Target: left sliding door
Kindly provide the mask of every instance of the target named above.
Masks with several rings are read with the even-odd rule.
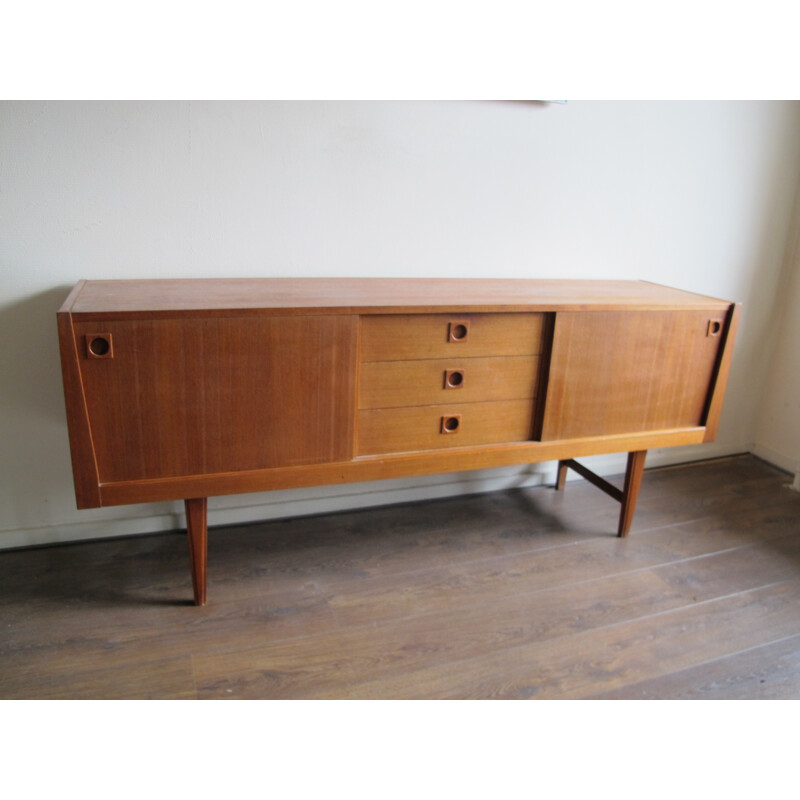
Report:
[[[74,342],[99,483],[233,472],[352,459],[357,338],[357,317],[345,315],[285,316],[192,317],[164,319],[74,321]]]

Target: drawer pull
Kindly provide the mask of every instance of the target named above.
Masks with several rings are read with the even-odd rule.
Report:
[[[460,369],[445,370],[444,389],[459,389],[464,387],[464,371]]]
[[[88,358],[113,358],[113,351],[112,338],[110,333],[94,333],[85,335],[85,340],[86,354]]]
[[[469,329],[469,320],[459,320],[457,321],[450,321],[448,329],[449,333],[448,337],[448,341],[454,343],[463,342],[468,339]]]
[[[461,415],[450,415],[441,417],[441,434],[452,434],[457,433],[460,429],[461,419]]]
[[[721,332],[723,325],[722,320],[718,319],[710,319],[708,323],[707,332],[707,337],[717,336]]]

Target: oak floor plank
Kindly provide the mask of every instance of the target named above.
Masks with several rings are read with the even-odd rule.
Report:
[[[503,597],[518,598],[530,593],[560,589],[570,592],[564,603],[577,603],[582,595],[598,592],[600,583],[644,570],[650,570],[671,586],[681,587],[689,602],[696,602],[776,582],[800,575],[800,537],[790,534],[766,547],[762,543],[753,544],[746,538],[716,540],[710,541],[713,546],[702,549],[703,539],[671,530],[660,547],[627,549],[623,539],[620,545],[621,554],[611,555],[595,544],[576,545],[567,551],[560,549],[511,558],[473,563],[457,569],[401,576],[393,580],[367,578],[355,585],[323,586],[329,605],[338,623],[347,625],[372,624],[409,616],[455,610]],[[685,541],[675,540],[684,535]]]
[[[683,493],[702,495],[721,492],[731,494],[752,494],[756,491],[779,491],[783,483],[787,483],[789,476],[770,464],[750,456],[729,456],[721,458],[663,467],[648,471],[648,480],[641,488],[640,495],[647,498],[659,496],[674,496],[676,485],[680,485]]]
[[[796,507],[798,495],[786,486],[786,477],[782,480],[778,477],[766,477],[747,487],[721,485],[707,492],[695,491],[691,484],[675,481],[672,494],[660,493],[653,495],[644,492],[640,493],[631,533],[679,524],[687,524],[724,515],[730,516],[742,513],[757,512],[767,507],[788,505]],[[554,517],[559,525],[571,529],[593,532],[600,537],[612,530],[619,513],[619,504],[601,494],[606,502],[594,509],[591,515],[571,501],[569,483],[565,492],[540,493],[534,497],[535,507],[530,510]]]
[[[648,680],[624,686],[619,689],[596,695],[591,699],[604,699],[649,700],[653,699],[684,700],[741,700],[746,699],[769,700],[800,700],[800,635],[784,639]]]
[[[371,674],[403,674],[460,659],[469,659],[511,648],[648,617],[658,613],[784,581],[797,575],[799,570],[779,553],[766,554],[751,546],[667,564],[663,566],[542,589],[531,589],[531,581],[521,581],[516,594],[488,593],[477,599],[474,587],[427,579],[421,584],[411,580],[388,591],[377,611],[375,588],[348,597],[346,607],[334,597],[329,600],[338,620],[345,615],[346,625],[306,640],[267,645],[247,651],[221,652],[194,660],[200,696],[217,696],[223,693],[238,697],[301,697],[309,684],[329,685],[334,692],[356,680],[368,662]],[[800,548],[798,537],[792,537],[785,549],[796,554]],[[514,583],[501,575],[502,584]]]
[[[149,661],[74,671],[71,665],[67,669],[53,670],[48,674],[33,681],[23,670],[14,677],[0,676],[0,696],[4,699],[31,699],[49,700],[70,699],[74,700],[89,699],[122,700],[131,699],[158,699],[162,700],[197,699],[191,660],[187,655],[175,658],[153,661]],[[35,695],[31,691],[31,686],[35,686]]]
[[[338,627],[318,636],[262,645],[258,648],[214,653],[193,658],[200,697],[229,696],[240,698],[280,698],[303,697],[306,692],[325,687],[335,695],[339,687],[358,680],[366,672],[374,676],[405,674],[419,669],[460,661],[529,642],[561,635],[634,617],[644,609],[657,611],[686,604],[685,596],[677,589],[672,591],[655,574],[643,571],[604,581],[597,587],[567,587],[549,591],[503,597],[496,600],[417,615],[399,616],[379,624]]]
[[[579,699],[662,675],[749,648],[800,634],[800,580],[794,580],[616,625],[500,651],[493,654],[399,675],[383,680],[372,680],[308,694],[306,698],[387,699]]]
[[[753,457],[745,456],[647,471],[631,535],[626,541],[615,538],[618,505],[584,480],[570,481],[563,493],[541,487],[214,529],[209,540],[209,606],[193,608],[185,535],[172,533],[0,553],[0,698],[112,697],[661,697],[796,697],[800,609],[800,495],[788,489],[789,476]]]
[[[195,607],[188,605],[175,609],[180,612],[168,620],[166,614],[156,623],[148,625],[142,620],[125,625],[114,616],[95,608],[91,613],[72,616],[53,615],[46,635],[17,630],[7,628],[0,657],[0,675],[23,671],[28,681],[44,681],[67,670],[124,669],[143,661],[168,659],[178,653],[188,656],[196,652],[245,649],[260,641],[280,641],[330,630],[335,622],[323,598],[311,598],[291,603],[288,597],[282,602],[218,602],[195,614]],[[4,681],[0,676],[0,697],[2,697]],[[68,619],[68,623],[58,624],[59,619]]]

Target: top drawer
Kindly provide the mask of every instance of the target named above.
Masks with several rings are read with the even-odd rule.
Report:
[[[361,341],[360,362],[429,359],[453,357],[535,355],[541,352],[545,313],[488,313],[473,314],[367,315],[361,316]]]

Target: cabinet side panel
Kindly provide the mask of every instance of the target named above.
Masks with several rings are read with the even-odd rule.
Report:
[[[203,318],[79,323],[76,327],[78,347],[85,346],[80,364],[101,482],[232,472],[352,459],[356,353],[356,317],[350,316]],[[112,337],[113,357],[91,359],[85,351],[86,338],[99,331]]]
[[[727,323],[724,335],[724,341],[721,346],[716,372],[713,383],[713,388],[709,396],[708,409],[705,422],[706,430],[704,441],[709,442],[715,440],[721,415],[724,396],[733,355],[733,351],[741,310],[741,304],[732,304],[727,316]]]
[[[637,311],[559,312],[556,317],[542,438],[546,441],[586,436],[606,435],[702,426],[721,338],[719,334],[710,333],[709,323],[720,317],[724,320],[726,311],[724,307],[719,311]]]
[[[65,311],[60,311],[57,315],[59,342],[63,384],[76,500],[78,508],[98,507],[101,503],[99,489],[99,480],[87,410],[79,366],[79,356],[74,335],[71,315]]]

